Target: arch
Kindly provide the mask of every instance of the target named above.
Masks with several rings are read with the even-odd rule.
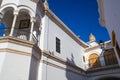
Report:
[[[13,18],[13,14],[14,8],[12,7],[7,7],[3,9],[3,14],[4,12],[2,19],[2,23],[5,23],[3,24],[7,27],[5,28],[10,28],[12,26]]]
[[[110,49],[104,52],[104,56],[105,64],[108,65],[118,64],[116,55],[115,54],[113,47],[112,49]]]
[[[33,10],[30,8],[26,6],[22,6],[24,5],[20,6],[19,5],[18,10],[19,12],[23,11],[27,12],[30,16],[31,17],[35,17],[35,13],[34,10]]]
[[[100,62],[99,57],[96,53],[94,53],[90,55],[89,58],[89,67],[92,68],[96,68],[101,66]]]
[[[17,10],[17,6],[14,4],[6,4],[6,5],[1,7],[0,10],[0,11],[4,16],[4,12],[5,13],[10,9]]]

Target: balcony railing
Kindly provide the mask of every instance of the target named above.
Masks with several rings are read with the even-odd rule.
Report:
[[[30,34],[31,34],[29,29],[14,29],[13,36],[14,37],[18,38],[22,40],[30,41]],[[9,36],[11,29],[12,28],[0,28],[0,34],[1,38],[3,36]],[[32,41],[34,44],[38,44],[38,39],[36,38],[34,34],[32,34]]]
[[[0,28],[0,36],[9,36],[10,32],[10,29],[2,28]]]
[[[95,60],[97,61],[93,60],[94,62],[95,63],[91,63],[85,64],[86,71],[87,70],[89,71],[94,70],[98,69],[96,70],[100,69],[99,70],[106,68],[113,67],[117,65],[118,67],[118,62],[116,57],[114,53],[111,54],[99,57],[99,58]]]

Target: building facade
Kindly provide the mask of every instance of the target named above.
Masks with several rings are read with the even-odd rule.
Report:
[[[120,1],[118,0],[112,1],[114,0],[97,0],[98,4],[98,8],[100,16],[100,19],[99,20],[101,25],[107,28],[109,34],[112,41],[112,43],[117,53],[117,55],[120,59],[120,45],[119,47],[120,43],[120,35],[119,37],[120,27],[119,28],[120,24],[119,22],[120,20],[119,12],[120,14],[120,4],[119,6]]]
[[[0,31],[0,79],[3,80],[57,80],[62,80],[60,79],[67,80],[97,80],[110,79],[108,78],[115,79],[119,79],[120,72],[119,71],[119,63],[120,63],[119,59],[116,54],[117,54],[114,49],[114,46],[111,45],[111,41],[104,42],[99,44],[97,43],[94,35],[90,33],[90,42],[86,43],[77,37],[59,18],[49,9],[49,6],[46,0],[45,0],[43,4],[41,0],[0,0],[0,24],[1,22]]]

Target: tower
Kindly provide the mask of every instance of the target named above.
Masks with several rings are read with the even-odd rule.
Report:
[[[42,16],[41,12],[36,8],[40,8],[40,6],[38,6],[38,2],[41,6],[41,0],[4,0],[0,0],[1,5],[0,6],[0,20],[3,25],[4,23],[4,27],[0,28],[1,35],[0,36],[0,74],[0,79],[3,80],[10,80],[8,79],[15,80],[37,80],[37,72],[39,63],[37,62],[40,60],[41,56],[41,52],[40,48],[38,48],[40,40],[40,32],[39,28],[41,27],[41,16]]]

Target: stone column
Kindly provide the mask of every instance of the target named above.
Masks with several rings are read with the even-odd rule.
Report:
[[[10,36],[13,36],[14,28],[15,28],[15,24],[17,19],[18,13],[18,11],[14,11],[14,16],[12,25],[10,33]]]
[[[4,14],[0,13],[0,25],[2,23],[3,15]]]
[[[31,25],[30,32],[30,36],[29,41],[32,41],[33,32],[34,24],[36,21],[36,20],[33,16],[31,19]]]

